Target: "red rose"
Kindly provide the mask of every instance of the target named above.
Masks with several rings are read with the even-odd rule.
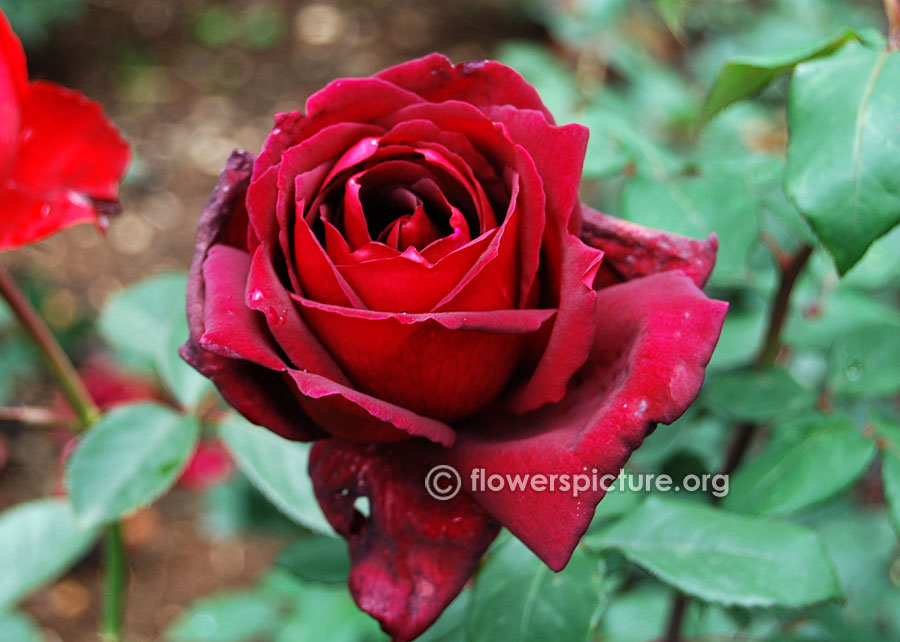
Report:
[[[0,208],[0,251],[14,248],[37,241],[67,227],[86,221],[103,222],[100,215],[117,209],[118,185],[130,158],[129,146],[105,117],[100,105],[75,92],[49,82],[28,82],[24,51],[4,15],[0,11]]]
[[[482,492],[471,487],[445,502],[426,493],[425,475],[434,464],[452,464],[467,481],[472,472],[572,474],[593,468],[615,474],[656,422],[673,422],[696,396],[723,320],[727,304],[706,298],[700,290],[714,262],[716,240],[694,241],[619,222],[580,205],[577,195],[588,132],[582,125],[557,126],[534,90],[514,71],[493,61],[452,66],[444,56],[434,55],[383,71],[372,78],[337,80],[308,100],[306,113],[281,114],[258,159],[242,151],[233,154],[200,222],[187,296],[191,336],[181,354],[216,384],[226,400],[250,420],[294,440],[320,440],[311,451],[310,470],[320,503],[332,526],[347,539],[353,563],[349,586],[357,602],[399,641],[421,634],[460,590],[502,523],[556,570],[565,566],[604,492]],[[353,507],[360,495],[369,499],[370,515],[364,516]]]

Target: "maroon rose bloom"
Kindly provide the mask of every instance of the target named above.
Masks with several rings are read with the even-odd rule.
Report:
[[[467,489],[444,502],[426,493],[425,476],[435,464],[453,465],[465,481],[476,468],[487,474],[615,474],[656,423],[676,420],[697,395],[726,311],[725,303],[710,300],[699,290],[713,268],[716,240],[696,241],[646,229],[602,215],[580,204],[577,196],[588,132],[580,125],[557,126],[535,91],[513,70],[493,61],[452,65],[444,56],[432,55],[384,71],[371,78],[337,80],[310,98],[305,111],[280,114],[260,156],[234,152],[200,221],[188,292],[190,339],[182,349],[183,357],[216,384],[226,400],[253,422],[292,440],[318,440],[311,453],[310,471],[321,507],[335,530],[347,539],[353,565],[349,581],[355,600],[397,640],[410,640],[424,631],[459,592],[502,524],[555,570],[563,569],[604,494]],[[356,511],[353,502],[368,497],[369,515]]]

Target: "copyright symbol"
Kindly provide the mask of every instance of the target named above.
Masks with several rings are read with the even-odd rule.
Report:
[[[460,490],[462,485],[460,475],[456,469],[448,465],[437,465],[428,472],[425,479],[425,486],[426,490],[430,496],[438,500],[449,500],[456,496]]]

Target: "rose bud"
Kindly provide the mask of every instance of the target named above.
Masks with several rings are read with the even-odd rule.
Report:
[[[564,568],[604,493],[602,487],[573,493],[481,489],[467,484],[475,474],[615,474],[658,422],[670,423],[682,414],[698,393],[726,311],[726,304],[706,297],[700,289],[713,267],[716,239],[693,241],[609,218],[578,203],[578,192],[588,133],[580,124],[558,126],[533,89],[512,69],[491,61],[453,65],[442,55],[430,55],[365,78],[337,80],[308,99],[305,112],[280,113],[260,155],[234,152],[201,218],[188,287],[189,338],[181,355],[216,384],[224,398],[249,420],[292,440],[315,440],[309,467],[320,505],[333,528],[347,540],[353,565],[348,584],[355,599],[397,641],[411,640],[427,628],[461,589],[502,524],[556,571]],[[425,477],[439,463],[456,468],[463,491],[442,502],[426,492]],[[368,516],[353,508],[360,496],[368,499]]]
[[[28,82],[25,55],[20,42],[12,30],[4,14],[0,10],[0,205],[0,251],[11,249],[40,240],[60,230],[82,222],[94,222],[103,227],[106,214],[117,211],[118,186],[130,159],[130,147],[106,118],[100,105],[69,89],[44,81]]]

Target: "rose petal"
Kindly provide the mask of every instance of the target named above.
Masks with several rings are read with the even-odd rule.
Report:
[[[548,123],[541,114],[530,110],[519,110],[509,106],[491,108],[487,113],[506,128],[511,139],[525,148],[533,160],[546,188],[548,216],[561,218],[570,232],[575,233],[580,229],[578,190],[580,185],[589,132],[587,128],[578,124],[555,126]]]
[[[374,78],[337,79],[311,96],[306,102],[306,116],[298,111],[276,114],[275,127],[267,139],[254,167],[253,174],[254,179],[279,162],[285,150],[310,137],[327,127],[335,124],[355,122],[369,123],[406,105],[422,102],[420,97],[393,84]],[[365,100],[359,100],[360,96],[365,96]]]
[[[0,11],[0,184],[4,183],[15,163],[21,119],[21,108],[27,93],[27,77],[25,56],[20,42],[12,30],[4,15]]]
[[[385,312],[425,313],[433,310],[438,302],[449,294],[466,276],[491,244],[496,234],[496,229],[446,256],[434,264],[429,263],[414,249],[392,258],[369,260],[358,264],[338,266],[339,272],[370,309]],[[494,305],[493,299],[479,302],[486,307],[473,307],[473,311],[488,307],[496,309],[510,306]]]
[[[670,423],[680,416],[698,394],[706,365],[717,342],[728,304],[707,298],[684,274],[667,271],[598,291],[596,307],[597,335],[587,364],[577,373],[562,401],[525,416],[502,415],[478,417],[462,427],[450,458],[465,480],[474,469],[484,469],[485,474],[589,475],[592,481],[606,475],[617,476],[623,464],[657,422]],[[536,492],[532,490],[483,492],[476,486],[474,495],[481,505],[525,543],[554,570],[562,569],[592,519],[594,508],[604,495],[603,489],[589,489],[576,496],[571,492]]]
[[[433,462],[432,451],[425,442],[417,440],[386,446],[354,444],[333,439],[320,442],[313,447],[310,458],[310,472],[318,500],[329,522],[347,541],[353,566],[349,578],[350,591],[361,608],[378,620],[394,642],[406,642],[415,638],[431,625],[467,582],[481,557],[499,530],[497,524],[464,493],[446,501],[437,501],[425,492],[425,477]],[[369,499],[369,515],[364,515],[355,508],[360,497]]]
[[[19,39],[13,31],[11,26],[4,14],[0,11],[0,66],[8,76],[20,103],[24,102],[28,87],[26,60],[25,54]]]
[[[713,270],[718,245],[716,234],[711,234],[707,239],[697,240],[658,230],[648,228],[604,214],[582,204],[583,223],[581,237],[584,242],[604,251],[604,261],[598,273],[595,287],[602,287],[656,273],[672,270],[681,270],[702,288]]]
[[[481,107],[511,104],[517,108],[539,110],[551,125],[555,119],[543,104],[536,90],[514,69],[494,61],[466,62],[453,65],[445,55],[434,53],[419,59],[406,62],[379,72],[376,76],[411,91],[432,102],[440,102],[448,100],[459,100]]]
[[[247,296],[246,305],[251,309],[263,313],[269,331],[294,368],[300,369],[324,376],[344,385],[350,384],[346,377],[304,322],[284,286],[278,277],[264,248],[258,248],[252,258],[247,279]]]
[[[555,314],[555,310],[502,310],[487,312],[400,314],[365,311],[321,304],[295,296],[301,307],[304,318],[344,371],[360,390],[423,415],[450,421],[469,415],[494,400],[508,382],[523,356],[526,342],[530,335],[539,334],[542,328]]]
[[[529,379],[509,395],[509,407],[516,413],[529,412],[549,403],[562,399],[570,378],[585,362],[593,342],[595,327],[593,322],[596,296],[592,286],[603,253],[589,247],[567,231],[558,218],[548,221],[543,250],[547,276],[542,298],[557,303],[559,312],[540,359]]]
[[[323,433],[298,410],[294,393],[283,375],[243,360],[231,359],[204,350],[200,345],[200,339],[205,332],[205,307],[206,295],[203,277],[203,266],[209,249],[228,228],[235,211],[245,196],[253,165],[253,156],[245,152],[235,152],[231,156],[207,205],[198,224],[194,258],[188,280],[187,297],[187,312],[191,337],[180,350],[181,356],[197,370],[212,380],[226,401],[253,423],[264,426],[288,439],[305,440],[316,438]]]
[[[115,211],[119,183],[130,158],[129,146],[105,117],[99,104],[88,100],[76,92],[49,83],[39,82],[32,85],[26,95],[21,114],[21,129],[15,162],[8,179],[0,190],[4,211],[0,226],[0,250],[34,242],[60,230],[82,222],[100,222],[98,210]]]
[[[115,200],[118,196],[118,185],[130,158],[130,148],[106,117],[100,104],[89,100],[78,93],[50,83],[38,82],[32,84],[23,105],[22,130],[16,166],[11,178],[16,183],[33,189],[51,192],[55,190],[71,190],[84,197],[96,200]]]

